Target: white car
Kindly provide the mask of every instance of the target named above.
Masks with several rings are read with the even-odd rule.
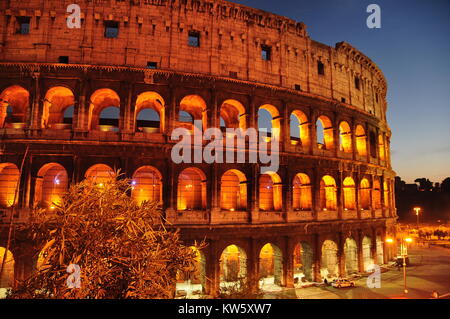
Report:
[[[330,284],[334,287],[337,288],[354,287],[355,285],[356,284],[352,281],[347,279],[336,279]]]

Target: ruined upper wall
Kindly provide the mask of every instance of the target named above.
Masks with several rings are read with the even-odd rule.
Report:
[[[379,68],[367,57],[347,43],[338,43],[335,48],[314,41],[309,38],[304,24],[281,16],[226,1],[181,0],[36,0],[22,1],[0,1],[0,61],[57,63],[60,56],[69,56],[69,63],[80,64],[123,65],[146,68],[148,62],[156,62],[158,68],[187,72],[202,73],[270,84],[291,89],[297,89],[352,105],[385,120],[386,104],[386,82]],[[66,8],[71,3],[77,3],[82,9],[82,23],[80,29],[68,29],[66,22],[67,17]],[[109,39],[104,36],[105,21],[115,21],[119,23],[119,38]],[[18,23],[16,18],[21,16],[30,16],[30,35],[16,34]],[[200,36],[200,47],[188,46],[188,31],[198,31]],[[262,47],[269,47],[271,51],[270,61],[263,60],[261,56]],[[324,75],[318,73],[319,60],[324,66]]]

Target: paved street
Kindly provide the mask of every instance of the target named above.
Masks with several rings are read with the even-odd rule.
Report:
[[[450,249],[430,246],[430,248],[422,247],[412,247],[409,251],[411,266],[407,268],[407,284],[409,292],[407,298],[430,298],[433,290],[436,290],[441,296],[450,292]],[[275,298],[321,299],[374,299],[397,298],[405,298],[403,291],[403,270],[399,271],[395,268],[390,268],[389,271],[381,274],[381,288],[367,288],[367,277],[363,277],[357,280],[355,288],[344,288],[338,289],[331,287],[314,287],[284,290],[282,295],[271,295],[267,294],[266,297]]]

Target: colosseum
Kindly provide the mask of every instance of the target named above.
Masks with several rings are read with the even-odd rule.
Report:
[[[374,62],[347,42],[339,42],[333,48],[310,39],[305,24],[280,16],[223,0],[123,0],[23,1],[11,0],[0,3],[0,240],[0,256],[7,252],[1,287],[6,287],[16,280],[26,278],[37,266],[39,247],[22,239],[12,226],[12,241],[7,245],[10,224],[26,223],[36,207],[46,207],[50,212],[69,186],[86,178],[102,183],[120,169],[134,183],[131,199],[160,201],[169,228],[178,229],[186,246],[205,239],[208,245],[197,253],[197,272],[189,278],[179,275],[177,286],[178,296],[202,294],[217,296],[221,288],[246,277],[251,288],[297,287],[305,283],[367,271],[375,264],[384,264],[393,257],[395,248],[385,242],[386,237],[395,235],[396,214],[393,183],[395,175],[390,163],[390,130],[386,120],[386,79]],[[177,141],[171,140],[171,133],[177,126],[193,130],[194,120],[201,121],[203,128],[266,128],[275,133],[263,140],[279,139],[279,171],[260,174],[260,163],[173,163],[170,151]],[[67,6],[73,2],[80,6],[80,28],[69,28]]]

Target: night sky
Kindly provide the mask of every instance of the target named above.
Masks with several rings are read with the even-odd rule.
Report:
[[[413,182],[415,178],[425,177],[434,182],[439,182],[450,175],[450,12],[450,0],[394,0],[303,0],[299,1],[287,0],[243,0],[234,2],[282,15],[306,24],[309,35],[315,40],[331,46],[340,41],[348,42],[373,60],[382,70],[388,82],[388,120],[393,136],[391,140],[392,164],[398,175],[408,182]],[[369,15],[365,10],[370,3],[377,3],[381,8],[381,29],[368,29],[365,21]]]

